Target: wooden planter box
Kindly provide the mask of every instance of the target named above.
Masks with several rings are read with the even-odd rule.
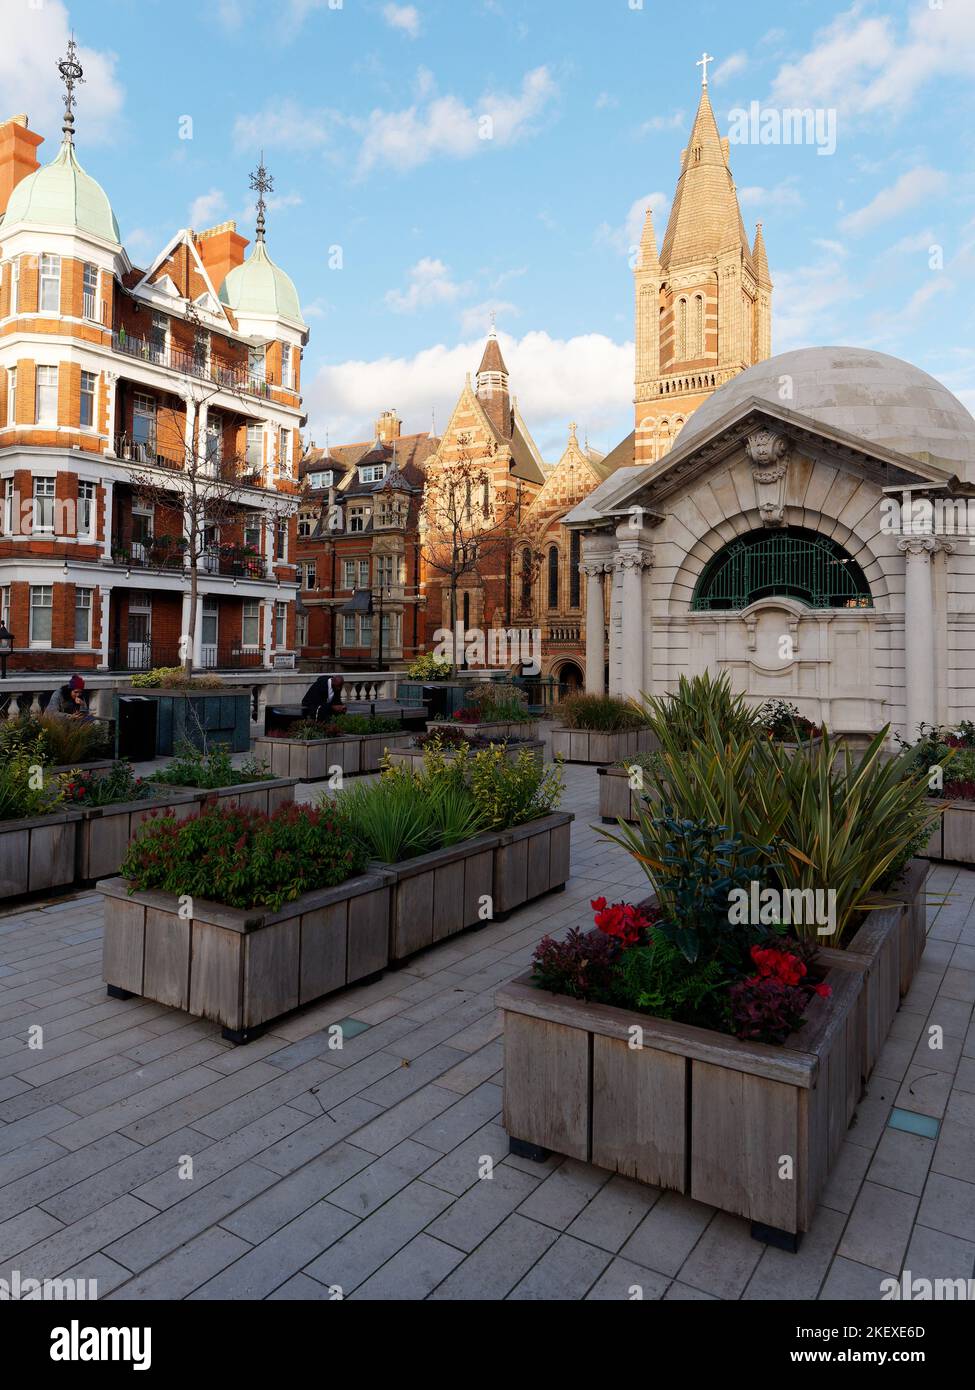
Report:
[[[723,1034],[534,989],[527,974],[503,987],[495,997],[504,1019],[504,1123],[514,1151],[541,1158],[548,1149],[668,1189],[752,1220],[754,1235],[796,1248],[798,1233],[809,1228],[823,1184],[841,1146],[860,1093],[861,1016],[856,1004],[864,982],[859,969],[828,968],[831,997],[811,1001],[805,1025],[782,1047],[742,1042]],[[783,1155],[793,1158],[792,1179],[778,1176]]]
[[[411,731],[401,733],[371,734],[358,736],[360,741],[360,769],[362,773],[378,773],[386,753],[408,748],[415,735]]]
[[[388,760],[391,765],[407,766],[413,771],[422,772],[424,767],[424,750],[407,747],[399,747],[389,749]],[[535,739],[517,743],[507,743],[495,745],[504,748],[506,760],[515,762],[523,751],[529,751],[539,766],[543,763],[545,748],[544,741]],[[443,755],[446,761],[452,761],[456,753],[452,750],[446,750]]]
[[[975,864],[975,802],[956,799],[941,802],[945,809],[941,824],[942,838],[938,857],[946,861],[967,864]]]
[[[98,776],[102,776],[108,773],[114,765],[113,760],[109,758],[47,767],[44,771],[46,776],[57,776],[79,771],[90,772]]]
[[[459,729],[470,737],[480,737],[497,742],[510,738],[538,739],[538,720],[477,722],[464,722],[456,720],[433,720],[428,722],[427,729],[432,732],[440,728]]]
[[[171,810],[177,819],[183,820],[199,810],[198,793],[192,790],[173,788],[162,790],[150,799],[143,799],[97,807],[79,808],[81,818],[77,835],[76,879],[81,882],[117,875],[129,843],[140,825],[156,812]]]
[[[624,767],[600,767],[597,771],[599,791],[599,814],[604,823],[615,823],[620,819],[636,823],[639,819],[639,809],[644,796],[629,787],[629,770]],[[651,799],[657,796],[655,788],[650,787],[648,791]]]
[[[571,813],[556,812],[499,833],[499,843],[494,855],[493,902],[495,920],[501,920],[518,907],[546,893],[563,889],[570,872],[570,827],[574,817]]]
[[[389,945],[389,960],[401,961],[429,946],[474,925],[485,925],[491,918],[483,916],[483,904],[493,896],[494,858],[499,840],[498,834],[485,834],[446,849],[439,850],[396,864],[379,864],[372,867],[384,875],[391,886]]]
[[[103,975],[111,994],[122,998],[134,994],[223,1024],[223,1035],[234,1042],[249,1042],[269,1021],[341,988],[381,972],[388,962],[389,886],[382,875],[366,873],[333,888],[311,892],[278,910],[239,910],[200,900],[193,902],[193,917],[184,920],[178,913],[179,898],[163,892],[129,892],[126,879],[104,879],[97,888],[105,897]]]
[[[294,788],[298,779],[292,778],[275,778],[263,781],[230,785],[212,789],[198,788],[172,787],[172,791],[189,792],[199,805],[214,801],[225,802],[230,805],[259,811],[270,815],[281,805],[294,801]],[[159,787],[167,787],[162,782]]]
[[[70,887],[75,879],[78,832],[82,814],[75,810],[59,810],[46,816],[12,821],[0,822],[0,900],[41,891],[48,891]]]
[[[566,762],[592,764],[614,764],[641,753],[656,751],[657,741],[650,729],[635,729],[611,733],[573,729],[562,726],[554,726],[551,732],[553,758],[560,757]]]
[[[254,742],[254,755],[267,761],[274,776],[294,778],[299,781],[315,781],[327,779],[335,768],[340,769],[343,775],[357,775],[361,769],[361,736],[348,736],[325,739],[304,740],[278,737],[257,738]]]

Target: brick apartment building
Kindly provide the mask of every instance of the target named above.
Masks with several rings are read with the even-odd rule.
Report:
[[[74,147],[73,91],[69,82],[62,144],[55,159],[42,167],[36,155],[42,139],[20,115],[0,126],[0,615],[14,638],[11,670],[127,670],[180,662],[190,603],[184,501],[145,503],[147,479],[164,487],[189,456],[211,469],[239,459],[239,508],[231,523],[209,529],[199,564],[194,665],[211,668],[290,663],[294,653],[296,513],[302,425],[301,356],[308,335],[293,283],[266,253],[261,199],[256,244],[245,260],[246,240],[231,222],[202,232],[181,229],[144,270],[130,262],[107,193],[79,166]]]

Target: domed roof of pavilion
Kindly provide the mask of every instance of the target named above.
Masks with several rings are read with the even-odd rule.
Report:
[[[821,424],[966,477],[975,477],[975,418],[947,388],[920,368],[893,356],[867,349],[848,347],[812,347],[780,354],[750,367],[717,390],[695,410],[681,430],[676,445],[681,451],[739,406],[755,398],[792,411]]]
[[[306,326],[302,317],[298,295],[293,281],[268,255],[264,241],[259,238],[247,259],[228,273],[219,291],[220,300],[238,315],[258,314],[272,316],[290,321],[302,327]]]
[[[108,242],[120,244],[119,226],[107,196],[101,186],[79,164],[72,143],[66,138],[54,160],[25,177],[12,190],[2,222],[5,233],[20,222],[88,233]]]

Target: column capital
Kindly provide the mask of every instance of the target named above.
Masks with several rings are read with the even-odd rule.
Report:
[[[591,578],[599,577],[613,566],[605,560],[601,559],[599,560],[584,560],[580,562],[579,567],[580,572]]]
[[[649,568],[654,565],[653,553],[641,550],[623,551],[617,553],[612,562],[612,567],[621,572],[633,569]]]
[[[897,543],[898,550],[908,556],[930,559],[933,555],[942,550],[946,555],[953,553],[954,545],[950,542],[940,537],[930,534],[903,536]]]

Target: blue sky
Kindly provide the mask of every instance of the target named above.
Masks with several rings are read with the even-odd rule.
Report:
[[[76,115],[78,156],[109,192],[132,260],[144,265],[176,229],[236,217],[246,234],[252,226],[247,177],[262,143],[276,184],[268,219],[268,250],[295,280],[312,331],[304,375],[311,436],[336,442],[365,437],[382,407],[397,407],[409,431],[444,422],[469,370],[475,371],[492,307],[520,405],[547,459],[557,457],[571,418],[606,450],[629,429],[632,367],[631,247],[646,203],[653,202],[661,233],[700,88],[700,53],[714,53],[710,92],[722,132],[735,109],[815,108],[835,120],[836,152],[819,155],[815,144],[733,143],[731,158],[747,228],[763,219],[774,283],[774,350],[817,343],[854,342],[906,357],[940,378],[975,410],[975,160],[975,0],[888,0],[887,4],[756,0],[740,6],[701,0],[419,0],[0,0],[5,42],[0,47],[0,116],[27,110],[50,158],[60,125],[55,61],[72,24],[87,66]]]

